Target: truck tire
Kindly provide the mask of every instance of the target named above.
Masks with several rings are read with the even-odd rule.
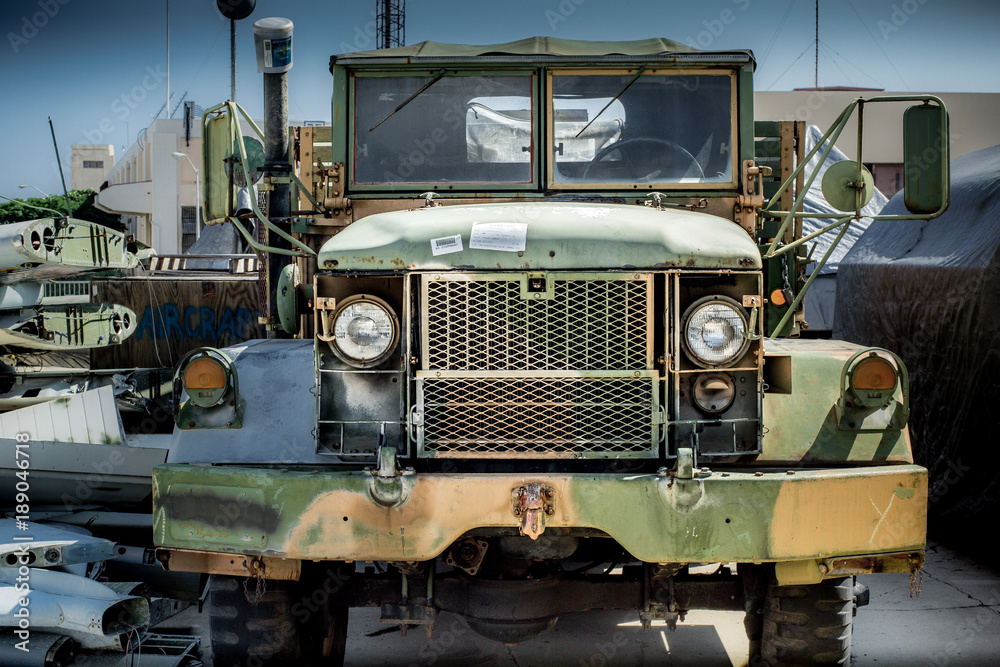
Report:
[[[770,585],[763,614],[763,634],[761,640],[761,656],[763,664],[771,666],[802,665],[850,665],[854,588],[852,577],[824,581],[814,585],[788,586]]]
[[[311,605],[312,609],[303,604],[312,589],[299,582],[267,581],[264,591],[255,604],[248,600],[244,585],[245,578],[213,575],[210,584],[210,622],[212,657],[214,667],[276,667],[294,664],[300,667],[319,665],[333,667],[343,665],[347,628],[348,608],[342,604]],[[251,585],[250,591],[253,596],[255,587]]]

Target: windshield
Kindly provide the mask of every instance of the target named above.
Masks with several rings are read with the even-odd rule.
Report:
[[[359,76],[354,78],[354,182],[360,184],[408,183],[430,185],[448,183],[531,183],[533,171],[532,76],[462,76],[450,74],[421,77],[380,76]]]
[[[551,79],[554,116],[552,123],[554,137],[552,179],[556,183],[589,187],[596,183],[634,184],[649,183],[731,183],[733,179],[733,78],[727,74],[658,74],[633,70],[627,73],[597,74],[555,73]]]

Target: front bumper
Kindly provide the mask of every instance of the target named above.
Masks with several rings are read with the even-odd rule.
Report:
[[[915,465],[874,466],[815,470],[701,471],[692,479],[677,479],[669,474],[403,474],[387,481],[368,471],[337,471],[166,464],[154,468],[154,533],[157,546],[170,549],[265,556],[281,559],[387,561],[424,561],[438,556],[463,534],[483,529],[521,530],[522,519],[516,515],[514,498],[522,487],[537,482],[551,490],[550,513],[542,516],[540,529],[589,529],[606,533],[640,561],[669,563],[792,561],[862,555],[922,551],[926,536],[927,470]],[[386,485],[399,492],[387,503]]]

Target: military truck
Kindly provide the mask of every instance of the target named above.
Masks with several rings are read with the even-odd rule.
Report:
[[[435,43],[333,56],[329,159],[318,160],[299,144],[299,180],[291,163],[258,166],[270,203],[243,214],[207,215],[238,225],[272,265],[264,294],[271,337],[221,350],[197,349],[177,366],[175,387],[183,387],[170,459],[154,471],[154,529],[160,563],[169,570],[211,573],[211,638],[216,664],[342,663],[350,607],[379,607],[383,622],[432,632],[438,612],[458,613],[478,633],[510,644],[532,639],[564,615],[591,610],[634,610],[643,626],[678,623],[692,609],[744,610],[751,659],[768,664],[849,663],[854,608],[868,601],[855,576],[886,571],[919,574],[924,560],[927,471],[913,463],[907,429],[908,380],[904,364],[892,351],[800,336],[805,254],[800,224],[806,157],[778,137],[755,142],[752,52],[702,52],[663,38],[619,43],[534,38],[508,44],[468,46]],[[947,207],[947,112],[936,97],[860,98],[844,111],[815,151],[828,151],[856,111],[874,103],[911,102],[904,116],[909,217],[934,217]],[[839,210],[826,230],[846,230],[873,191],[859,145],[857,159],[828,169],[822,183]],[[252,182],[254,159],[234,104],[206,113],[206,172],[217,147]],[[208,187],[206,208],[234,201],[231,181]],[[250,218],[272,230],[264,243],[244,225]],[[217,142],[210,136],[215,121],[227,123]]]

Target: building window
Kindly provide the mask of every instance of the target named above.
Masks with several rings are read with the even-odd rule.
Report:
[[[865,167],[871,171],[876,188],[889,199],[902,188],[903,172],[903,167],[902,163],[865,163]]]
[[[197,206],[181,206],[181,216],[182,236],[181,251],[185,253],[197,239],[197,229],[200,221],[196,222],[197,218]]]
[[[83,168],[96,168],[103,169],[104,165],[104,161],[83,160]]]

